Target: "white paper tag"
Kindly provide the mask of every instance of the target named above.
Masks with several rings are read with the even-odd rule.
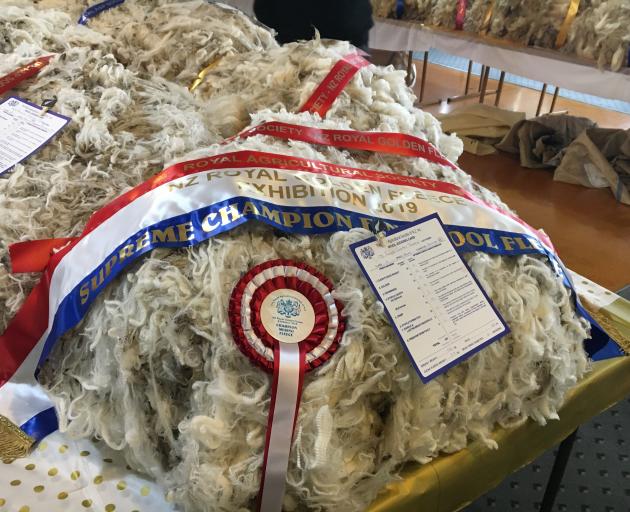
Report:
[[[406,226],[389,231],[380,243],[375,237],[350,245],[353,253],[377,297],[382,302],[391,321],[423,382],[426,382],[508,333],[509,329],[450,240],[437,213]]]
[[[34,153],[42,147],[68,123],[70,119],[57,113],[50,111],[41,116],[42,107],[16,97],[10,97],[0,104],[0,174],[5,172]]]

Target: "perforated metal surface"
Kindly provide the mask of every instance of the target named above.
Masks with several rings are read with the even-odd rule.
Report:
[[[630,407],[630,397],[579,428],[578,434],[553,510],[559,512],[630,512]],[[464,512],[505,512],[509,511],[528,512],[538,512],[553,463],[556,449],[547,452],[535,461],[507,478],[496,488],[466,508]]]

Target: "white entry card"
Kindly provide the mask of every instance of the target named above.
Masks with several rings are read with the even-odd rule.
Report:
[[[69,118],[50,111],[41,116],[42,107],[16,97],[10,97],[0,104],[0,175],[31,155],[41,148],[69,122]]]
[[[413,223],[387,232],[387,236],[380,242],[374,237],[351,245],[351,249],[378,299],[382,302],[391,321],[423,382],[427,382],[509,332],[508,327],[450,240],[437,214],[432,214]]]

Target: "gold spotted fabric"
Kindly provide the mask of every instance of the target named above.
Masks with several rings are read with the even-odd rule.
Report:
[[[171,512],[175,510],[159,486],[130,470],[119,453],[112,450],[103,443],[95,440],[70,440],[58,431],[43,440],[29,457],[18,459],[8,464],[0,463],[0,512]]]

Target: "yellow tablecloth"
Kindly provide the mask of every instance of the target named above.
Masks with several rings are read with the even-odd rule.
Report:
[[[560,420],[549,422],[545,427],[530,421],[518,428],[510,430],[498,429],[493,435],[499,446],[499,450],[491,450],[479,442],[473,442],[465,449],[450,455],[442,455],[426,465],[411,465],[403,471],[403,480],[388,485],[368,510],[372,512],[453,512],[461,509],[497,485],[508,475],[534,460],[545,451],[563,440],[580,425],[610,407],[630,394],[630,357],[622,357],[594,363],[592,370],[585,379],[570,391],[559,414]],[[614,327],[626,343],[630,336],[630,302],[619,299],[599,310],[596,316],[601,318],[603,314]]]

